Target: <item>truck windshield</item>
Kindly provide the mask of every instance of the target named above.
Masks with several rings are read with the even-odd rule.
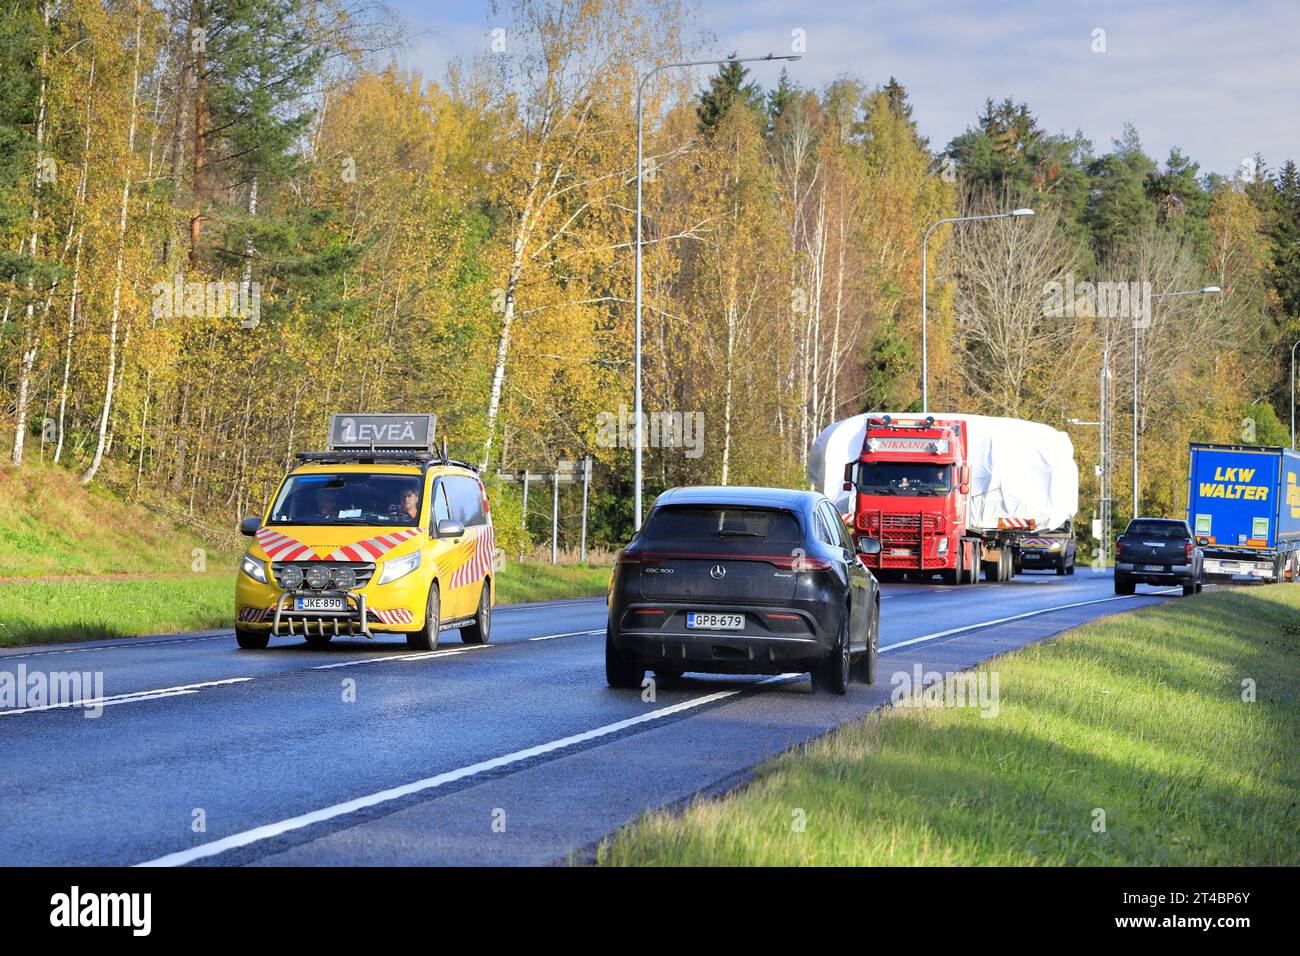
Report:
[[[868,462],[859,464],[857,488],[860,493],[871,495],[925,496],[942,496],[948,494],[951,489],[952,466],[905,462]]]
[[[269,525],[371,525],[416,526],[420,520],[422,479],[416,475],[357,473],[292,475],[283,485],[272,510]]]

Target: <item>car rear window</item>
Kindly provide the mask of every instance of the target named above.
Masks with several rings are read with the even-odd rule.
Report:
[[[1131,523],[1126,532],[1130,535],[1138,535],[1155,539],[1173,539],[1188,540],[1190,536],[1185,526],[1178,522],[1137,521]]]
[[[786,550],[801,544],[802,534],[799,521],[795,514],[783,509],[703,505],[676,505],[656,508],[642,530],[641,539],[649,547],[675,550],[697,548],[713,552],[750,553],[771,553],[773,549]]]

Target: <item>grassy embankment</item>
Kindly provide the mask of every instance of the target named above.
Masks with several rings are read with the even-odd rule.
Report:
[[[681,813],[653,812],[601,845],[597,858],[604,864],[716,865],[812,864],[851,865],[1297,865],[1300,860],[1300,588],[1285,584],[1204,594],[1100,620],[983,665],[999,674],[1000,705],[996,716],[982,717],[976,708],[886,709],[763,765],[749,785],[718,800],[697,799]],[[1243,681],[1254,681],[1256,701],[1243,701]],[[885,657],[878,679],[890,686],[891,670]]]
[[[20,470],[0,468],[0,647],[226,627],[231,626],[234,571],[242,539],[228,534],[210,534],[178,523],[175,517],[119,499],[100,487],[82,488],[75,475],[61,468],[33,464]],[[519,564],[510,561],[498,580],[498,604],[604,594],[610,569],[580,565]]]

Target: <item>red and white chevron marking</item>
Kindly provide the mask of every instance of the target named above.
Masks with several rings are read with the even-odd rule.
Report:
[[[328,556],[328,560],[340,560],[362,562],[377,560],[400,544],[422,533],[420,528],[402,530],[370,538],[360,542],[338,548]]]
[[[381,623],[390,624],[408,624],[413,622],[413,616],[410,610],[402,608],[387,610],[373,610],[373,613]]]
[[[1053,543],[1051,539],[1043,538],[1025,538],[1020,543],[1021,548],[1050,548]]]
[[[257,530],[256,537],[265,551],[269,560],[274,561],[301,560],[320,560],[319,555],[309,547],[294,539],[269,528],[264,527]]]
[[[1035,528],[1036,524],[1035,519],[1003,518],[999,518],[998,523],[998,529],[1027,529],[1031,530]]]
[[[494,534],[491,524],[476,527],[472,529],[475,539],[473,550],[468,560],[464,561],[451,575],[451,584],[453,588],[471,584],[483,578],[491,568],[494,551]]]
[[[243,607],[239,609],[238,620],[242,623],[259,623],[271,619],[274,613],[274,607],[268,608]]]

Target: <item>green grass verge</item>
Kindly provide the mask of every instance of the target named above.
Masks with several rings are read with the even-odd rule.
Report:
[[[199,630],[232,626],[234,579],[232,572],[126,580],[83,579],[55,582],[31,582],[0,584],[0,647]]]
[[[187,573],[201,557],[209,572],[234,570],[234,555],[174,524],[172,520],[137,503],[122,500],[98,484],[83,488],[75,473],[61,467],[30,461],[21,468],[0,467],[0,578],[25,578],[64,575]]]
[[[542,563],[519,564],[508,560],[506,566],[497,579],[497,604],[506,604],[605,595],[608,590],[611,568],[607,566],[567,565],[553,565]]]
[[[596,858],[604,865],[1295,865],[1300,862],[1300,701],[1300,589],[1286,584],[1211,593],[1104,619],[988,663],[979,669],[999,674],[998,715],[983,718],[977,708],[899,708],[877,713],[761,766],[751,784],[719,800],[696,799],[682,813],[652,812],[601,845]],[[1255,681],[1257,701],[1242,701],[1245,680]],[[892,687],[887,657],[877,679]],[[1095,831],[1098,809],[1105,812],[1105,832]]]
[[[232,627],[234,574],[214,573],[121,580],[72,579],[55,582],[19,582],[0,584],[0,647]],[[609,568],[579,566],[521,565],[510,562],[498,579],[497,604],[601,595],[607,591]]]

